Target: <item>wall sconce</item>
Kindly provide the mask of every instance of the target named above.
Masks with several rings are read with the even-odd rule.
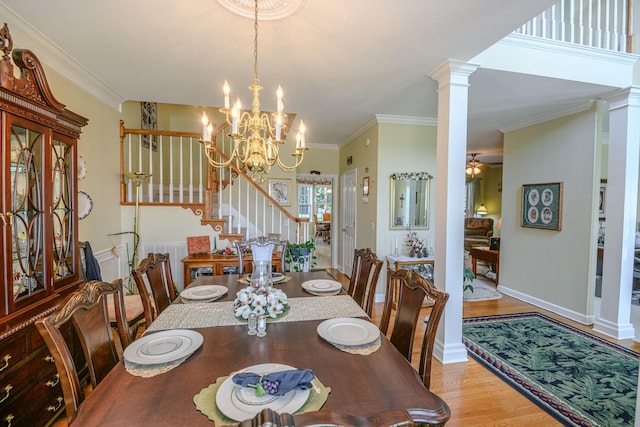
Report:
[[[399,201],[400,199],[400,208],[403,209],[403,208],[405,197],[403,193],[400,196]]]
[[[498,183],[497,188],[497,192],[501,193],[502,191],[502,181],[501,181],[499,182]]]

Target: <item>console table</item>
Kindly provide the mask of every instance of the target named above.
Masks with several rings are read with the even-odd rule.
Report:
[[[432,281],[433,281],[433,267],[435,259],[434,256],[423,257],[393,256],[389,255],[387,258],[388,266],[396,271],[402,268],[416,269],[420,270],[420,266],[431,266],[425,268],[430,269],[430,273],[423,275]],[[394,309],[397,304],[397,296],[399,292],[398,285],[397,283],[394,290],[392,302]],[[426,299],[422,307],[428,307],[433,305],[432,301]]]
[[[192,276],[192,270],[203,268],[212,268],[212,275],[224,275],[224,268],[235,267],[239,267],[239,259],[237,255],[221,255],[206,253],[204,254],[196,254],[187,256],[181,260],[184,266],[184,285],[185,287],[193,281]],[[243,255],[243,268],[244,272],[248,273],[252,272],[253,260],[251,254]],[[281,272],[281,260],[282,254],[278,253],[274,253],[272,259],[272,264],[276,272]]]
[[[469,253],[472,258],[472,268],[474,275],[476,275],[477,265],[477,260],[484,261],[493,265],[495,265],[495,272],[496,274],[495,279],[496,285],[498,285],[499,273],[499,266],[500,252],[496,250],[492,250],[483,248],[470,248]]]

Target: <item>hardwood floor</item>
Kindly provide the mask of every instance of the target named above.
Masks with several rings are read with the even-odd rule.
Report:
[[[537,427],[550,426],[563,426],[560,423],[470,357],[467,362],[444,365],[434,358],[432,367],[431,390],[446,401],[451,410],[451,419],[446,425],[450,427],[459,426],[533,426]],[[592,331],[592,327],[579,324],[511,297],[504,296],[498,300],[465,302],[463,308],[463,317],[469,317],[537,311],[562,321],[575,327],[639,352],[640,344],[632,340],[618,341]],[[415,345],[412,355],[413,365],[417,368],[420,346],[424,332],[424,327],[419,327],[414,341]],[[379,322],[383,304],[377,303],[374,312],[374,321]],[[333,270],[334,277],[348,282],[348,278]],[[430,309],[426,308],[421,315],[426,315]]]

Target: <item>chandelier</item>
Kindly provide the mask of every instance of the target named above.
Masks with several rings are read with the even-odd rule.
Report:
[[[477,173],[478,175],[481,171],[480,167],[484,165],[475,159],[477,153],[472,153],[471,156],[471,160],[466,164],[466,168],[465,172],[466,174],[471,176],[471,178],[474,178]]]
[[[215,160],[220,151],[215,145],[214,127],[209,121],[205,112],[202,116],[202,143],[204,152],[210,164],[217,168],[223,168],[235,161],[239,168],[245,168],[253,180],[260,183],[264,182],[264,174],[269,174],[272,166],[276,164],[284,171],[290,172],[296,169],[302,162],[304,153],[307,149],[305,145],[305,125],[301,120],[296,137],[296,146],[293,154],[294,160],[292,165],[284,164],[279,155],[279,146],[286,143],[287,115],[284,111],[282,99],[283,93],[282,89],[279,85],[277,91],[276,112],[270,114],[260,110],[260,103],[259,96],[262,89],[258,77],[258,0],[256,0],[254,11],[254,70],[253,83],[249,88],[253,94],[252,107],[251,111],[243,111],[239,97],[230,109],[229,98],[230,88],[226,80],[223,87],[224,97],[224,107],[219,110],[225,114],[227,124],[231,127],[231,131],[228,135],[233,142],[233,148],[227,160]]]

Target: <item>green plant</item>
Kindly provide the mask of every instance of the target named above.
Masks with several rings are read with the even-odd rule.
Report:
[[[463,271],[463,292],[467,290],[474,292],[474,289],[470,282],[474,280],[475,276],[471,268],[465,267]]]
[[[310,268],[314,267],[317,263],[317,257],[315,253],[316,248],[314,240],[309,240],[302,243],[289,243],[285,255],[285,261],[291,270],[297,272],[302,271],[302,267],[305,263],[305,257],[309,256]]]

